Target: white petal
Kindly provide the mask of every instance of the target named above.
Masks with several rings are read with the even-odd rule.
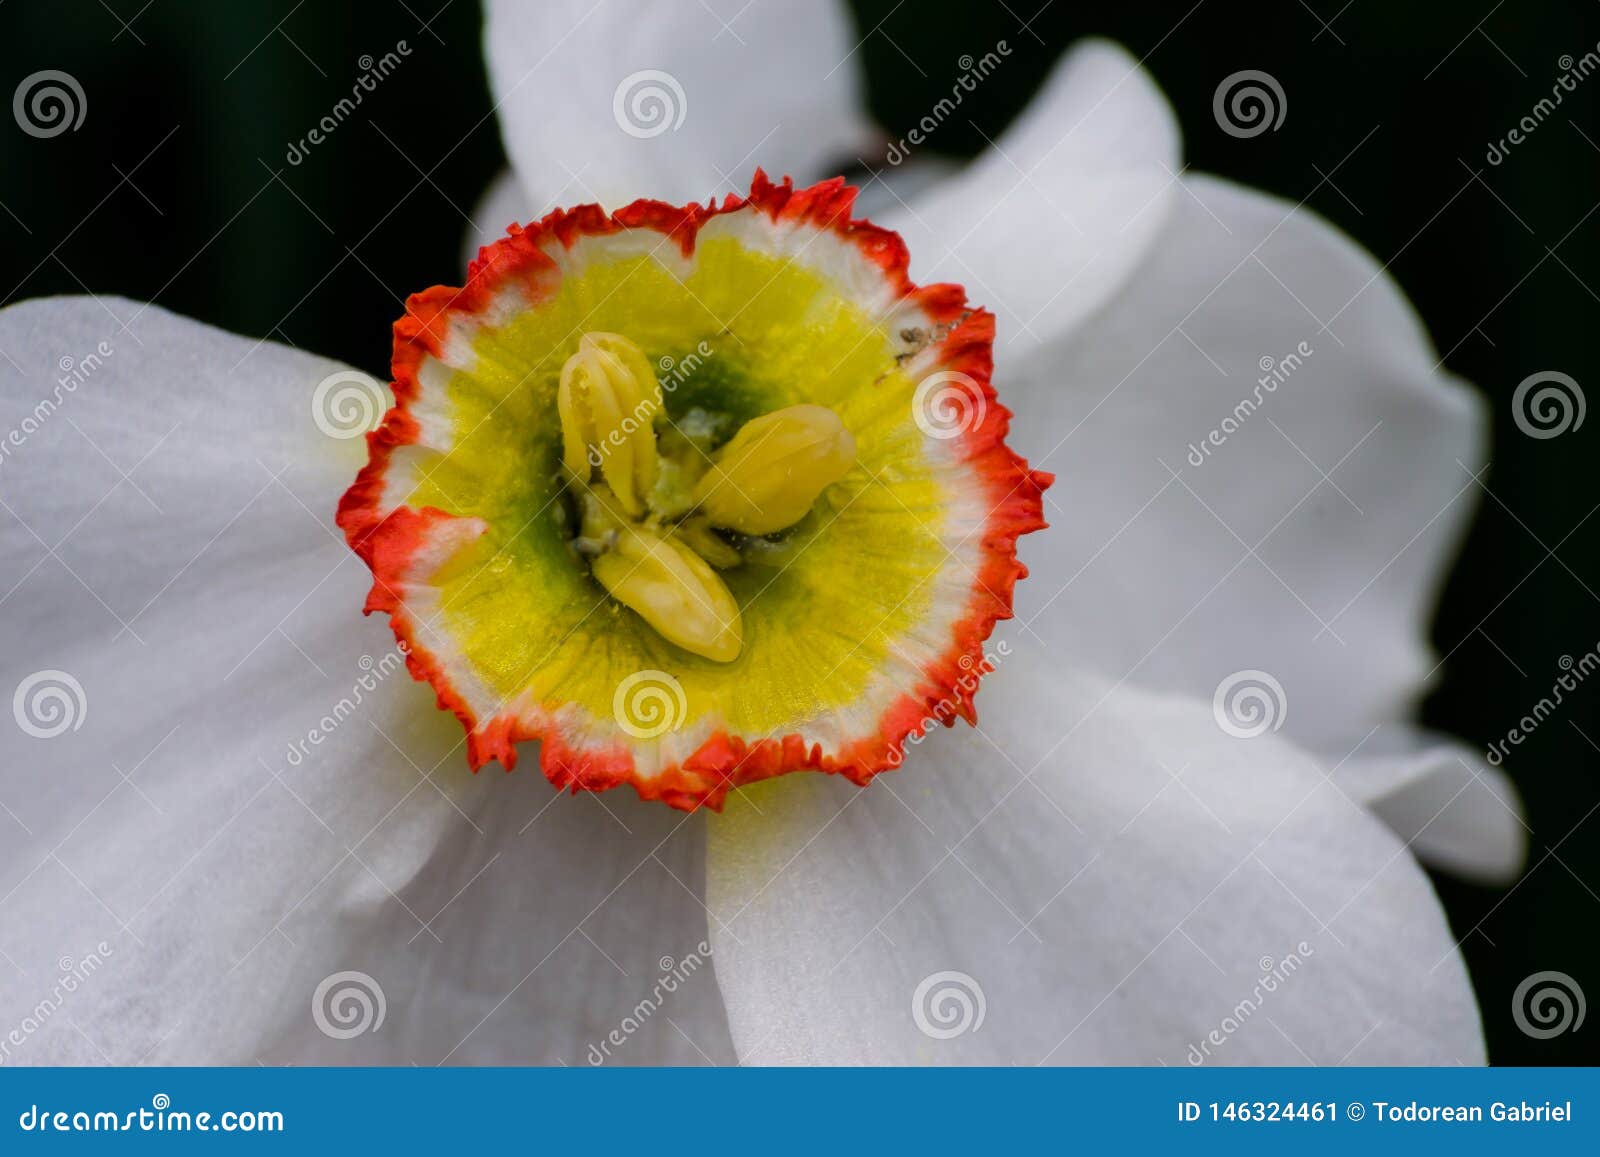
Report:
[[[1479,1021],[1463,965],[1427,880],[1398,840],[1281,737],[1237,738],[1219,728],[1207,705],[1061,671],[1059,657],[1031,643],[1014,645],[980,698],[980,730],[941,731],[910,751],[905,767],[862,790],[815,776],[794,776],[739,794],[710,830],[708,872],[716,968],[741,1062],[1007,1064],[1061,1063],[1384,1064],[1483,1062]]]
[[[1337,770],[1342,787],[1369,806],[1428,863],[1485,884],[1505,884],[1518,877],[1524,864],[1529,832],[1516,791],[1503,771],[1489,765],[1480,754],[1440,736],[1402,727],[1385,732],[1395,737],[1397,750],[1386,754],[1368,753],[1371,743]]]
[[[566,186],[584,190],[576,201],[597,201],[611,210],[644,196],[681,204],[747,188],[754,168],[807,181],[853,156],[871,135],[861,107],[858,40],[843,5],[805,0],[727,0],[689,5],[630,0],[545,0],[538,4],[490,0],[484,40],[504,141],[513,166],[536,206],[545,206]]]
[[[1003,365],[1072,328],[1105,302],[1136,266],[1162,228],[1176,195],[1179,137],[1174,114],[1146,72],[1123,49],[1105,42],[1089,42],[1064,58],[1022,116],[990,149],[959,175],[925,195],[880,216],[878,222],[903,234],[912,255],[912,274],[919,282],[950,281],[965,284],[970,299],[998,314],[998,346]]]
[[[1434,353],[1406,301],[1372,258],[1305,209],[1205,178],[1185,180],[1171,221],[1123,292],[1078,333],[1001,374],[1003,398],[1017,412],[1012,444],[1059,479],[1045,501],[1053,529],[1023,544],[1036,577],[1020,589],[1019,614],[1043,637],[1106,674],[1208,698],[1236,671],[1264,670],[1280,683],[1287,703],[1286,733],[1333,764],[1410,745],[1402,731],[1437,668],[1425,634],[1441,577],[1475,504],[1483,444],[1482,412],[1474,393],[1437,372]],[[1498,791],[1475,783],[1453,807],[1487,838],[1472,859],[1485,874],[1519,859]],[[1409,757],[1388,763],[1397,787],[1413,763]],[[1428,796],[1440,808],[1456,789]]]
[[[0,581],[5,627],[0,690],[24,689],[0,732],[0,970],[0,1023],[33,1025],[8,1063],[583,1061],[653,988],[663,956],[687,961],[704,933],[696,830],[658,807],[555,796],[537,774],[470,776],[458,726],[399,665],[387,624],[358,614],[370,576],[331,529],[333,505],[364,455],[361,440],[326,437],[312,415],[315,386],[345,366],[225,334],[128,301],[29,302],[0,313],[0,425],[20,432],[0,461]],[[729,1050],[713,984],[691,983],[601,1059],[697,1061]],[[361,1034],[356,990],[383,994],[384,1021]],[[364,973],[327,984],[320,1028],[312,1000],[328,976]],[[56,393],[68,357],[82,380]]]

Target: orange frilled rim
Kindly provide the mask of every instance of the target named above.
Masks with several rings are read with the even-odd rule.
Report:
[[[454,712],[466,729],[467,762],[474,771],[497,759],[509,773],[517,763],[517,742],[539,739],[541,769],[556,788],[598,792],[629,784],[642,796],[688,812],[703,807],[719,812],[730,789],[805,769],[839,775],[860,786],[902,763],[907,737],[921,737],[933,722],[976,721],[974,699],[981,677],[994,668],[983,647],[999,620],[1012,618],[1014,584],[1029,573],[1015,553],[1019,536],[1045,527],[1041,498],[1054,476],[1031,468],[1005,444],[1011,416],[992,388],[994,316],[968,304],[962,286],[946,283],[918,286],[909,278],[909,251],[898,234],[850,215],[858,191],[839,177],[798,189],[788,177],[776,185],[757,169],[748,196],[727,195],[720,204],[678,206],[643,198],[610,214],[594,203],[559,209],[481,249],[462,287],[436,286],[410,296],[393,332],[393,406],[367,440],[370,458],[338,505],[337,524],[374,575],[363,613],[387,612],[413,678],[432,684],[440,708]],[[693,752],[642,775],[634,743],[623,737],[597,743],[562,721],[559,703],[531,713],[518,705],[473,703],[451,661],[421,628],[403,593],[413,575],[436,565],[438,554],[474,521],[433,507],[383,509],[386,480],[395,449],[418,442],[419,369],[426,358],[442,359],[452,325],[493,326],[492,312],[514,290],[533,308],[561,282],[557,257],[588,239],[641,229],[663,235],[691,257],[701,228],[714,219],[748,209],[777,224],[818,230],[857,250],[880,273],[896,304],[912,307],[933,322],[931,350],[941,369],[966,376],[982,394],[981,419],[944,444],[957,455],[988,513],[981,536],[981,555],[966,605],[950,629],[947,646],[877,717],[875,727],[829,749],[801,729],[789,734],[748,736],[715,729]]]

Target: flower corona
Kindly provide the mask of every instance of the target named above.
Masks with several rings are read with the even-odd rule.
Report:
[[[901,763],[905,743],[935,720],[974,719],[972,671],[997,620],[1010,616],[1018,536],[1040,528],[1045,474],[1033,471],[1004,444],[1009,417],[990,384],[994,319],[950,284],[915,286],[900,237],[850,216],[856,192],[837,179],[802,190],[757,174],[749,195],[706,206],[640,201],[609,215],[593,204],[555,212],[483,249],[463,285],[414,294],[395,330],[394,405],[369,440],[369,460],[340,504],[339,525],[375,576],[365,609],[388,612],[410,668],[466,726],[468,763],[515,765],[517,742],[538,739],[544,773],[559,788],[601,790],[625,784],[680,809],[719,808],[729,789],[793,770],[823,770],[862,784]],[[645,671],[673,689],[670,725],[644,728],[618,716],[614,702]],[[929,434],[917,403],[926,381],[970,382],[971,421]]]

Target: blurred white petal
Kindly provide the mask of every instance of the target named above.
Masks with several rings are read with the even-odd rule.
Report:
[[[1477,396],[1442,374],[1414,312],[1373,258],[1306,209],[1209,178],[1186,178],[1170,221],[1124,289],[1070,337],[1000,368],[1001,395],[1017,414],[1011,441],[1037,466],[1059,476],[1045,503],[1053,530],[1022,544],[1035,578],[1019,588],[1018,615],[1061,652],[1110,676],[1207,698],[1235,671],[1265,670],[1281,684],[1288,703],[1283,731],[1332,766],[1396,750],[1403,755],[1371,765],[1392,773],[1374,800],[1414,777],[1416,737],[1407,723],[1438,670],[1426,633],[1443,574],[1476,503],[1485,426]],[[1486,774],[1459,795],[1449,775],[1413,782],[1414,805],[1452,808],[1434,835],[1454,822],[1481,838],[1476,852],[1457,839],[1441,860],[1484,876],[1513,874],[1521,855],[1520,824],[1505,822],[1504,786]],[[1416,844],[1424,855],[1435,851],[1431,835]]]
[[[721,0],[704,4],[671,4],[646,0],[544,0],[536,4],[489,0],[484,37],[492,87],[507,152],[536,213],[560,203],[597,202],[612,210],[644,196],[681,204],[746,190],[755,167],[808,182],[849,161],[873,137],[864,110],[857,35],[844,5],[812,0]]]
[[[1148,74],[1119,46],[1092,40],[1065,56],[1017,122],[986,152],[957,175],[918,198],[877,215],[878,223],[901,233],[911,250],[913,275],[919,282],[950,281],[965,284],[970,299],[998,315],[997,353],[1002,369],[1073,328],[1100,307],[1133,271],[1161,231],[1177,195],[1179,136],[1174,114]]]
[[[1369,806],[1428,863],[1484,884],[1506,884],[1518,877],[1525,863],[1529,831],[1516,790],[1504,772],[1488,764],[1483,755],[1448,737],[1401,726],[1380,732],[1396,749],[1389,753],[1378,753],[1375,739],[1336,771],[1344,787]]]

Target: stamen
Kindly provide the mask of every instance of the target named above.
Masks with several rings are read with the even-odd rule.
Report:
[[[727,569],[737,566],[743,561],[743,557],[738,550],[718,535],[705,518],[697,516],[684,521],[678,528],[678,534],[697,554],[717,569]]]
[[[820,405],[795,405],[747,422],[719,452],[709,470],[687,491],[691,474],[669,459],[668,480],[689,474],[661,496],[655,494],[662,465],[653,420],[663,404],[663,392],[649,360],[637,345],[616,333],[586,333],[561,370],[557,400],[561,426],[563,467],[574,483],[582,522],[573,544],[604,588],[671,643],[721,663],[734,660],[742,650],[742,624],[737,600],[711,567],[731,568],[745,561],[738,549],[717,534],[718,528],[760,537],[800,522],[825,488],[845,474],[855,462],[855,442],[836,414]],[[674,527],[662,520],[691,514]]]
[[[712,466],[695,490],[695,503],[711,525],[751,535],[766,535],[790,527],[806,515],[826,487],[842,478],[855,463],[855,440],[834,412],[820,405],[802,403],[749,420],[718,453]]]
[[[579,490],[581,525],[575,548],[590,557],[591,571],[611,596],[640,615],[651,627],[669,641],[693,653],[721,662],[733,661],[742,650],[742,620],[738,605],[729,589],[695,550],[678,538],[652,526],[630,522],[614,492],[602,483]]]
[[[653,420],[662,403],[662,391],[651,364],[637,345],[617,334],[594,332],[581,337],[578,350],[562,367],[557,399],[563,439],[563,465],[577,481],[588,482],[596,468],[624,510],[636,517],[641,515],[657,474],[657,454]]]
[[[731,662],[742,650],[742,622],[739,607],[730,591],[708,564],[683,542],[646,527],[629,525],[621,531],[614,548],[596,557],[591,565],[595,576],[618,601],[631,608],[667,640],[691,652],[719,662]]]

